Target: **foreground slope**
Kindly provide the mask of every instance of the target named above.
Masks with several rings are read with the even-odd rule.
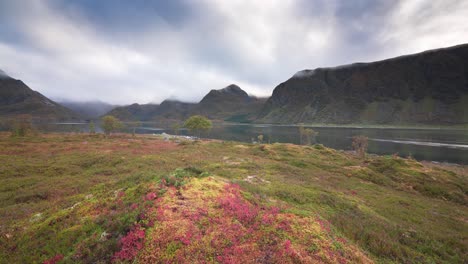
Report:
[[[428,51],[422,53],[369,63],[359,63],[332,68],[320,68],[313,70],[304,70],[297,73],[291,78],[274,89],[272,96],[265,105],[259,116],[259,122],[292,123],[305,122],[314,123],[359,123],[382,124],[457,124],[468,123],[468,44],[447,48]]]
[[[75,120],[79,119],[79,116],[71,110],[49,99],[38,92],[31,89],[24,83],[20,80],[13,79],[7,75],[2,71],[0,71],[0,118],[13,118],[18,115],[28,114],[29,115],[36,119],[46,120],[63,121]]]
[[[0,185],[0,263],[95,263],[122,262],[148,263],[163,262],[192,263],[212,262],[217,263],[368,263],[372,262],[421,263],[462,263],[467,259],[468,215],[467,184],[468,168],[461,166],[442,166],[389,156],[360,159],[352,154],[318,146],[299,146],[288,144],[257,145],[215,141],[164,141],[156,137],[118,135],[108,138],[98,135],[43,135],[39,137],[19,139],[0,133]]]

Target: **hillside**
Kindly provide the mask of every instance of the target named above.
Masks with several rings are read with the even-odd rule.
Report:
[[[5,119],[13,118],[18,115],[27,114],[32,116],[36,120],[63,121],[77,120],[80,119],[79,115],[75,113],[71,110],[49,99],[38,92],[32,90],[24,83],[20,80],[13,79],[1,71],[0,74],[0,118]]]
[[[266,103],[259,115],[258,122],[291,123],[329,123],[344,124],[348,123],[379,124],[442,124],[446,125],[468,123],[468,44],[428,51],[422,53],[369,63],[359,63],[332,68],[318,68],[314,70],[304,70],[297,73],[291,78],[274,89],[272,96]]]
[[[123,106],[115,108],[106,114],[112,115],[122,120],[129,121],[156,121],[154,122],[183,120],[188,117],[190,112],[193,108],[194,104],[190,103],[186,103],[178,101],[172,100],[166,100],[159,104],[133,104],[129,106]]]
[[[216,90],[211,90],[197,105],[194,110],[195,113],[206,116],[212,119],[226,120],[231,120],[236,121],[236,119],[241,119],[238,121],[246,121],[253,118],[255,113],[261,108],[265,100],[250,96],[238,86],[234,84],[232,84],[222,89]]]
[[[96,119],[118,106],[99,101],[85,101],[85,102],[66,100],[57,100],[58,103],[70,109],[84,118],[89,119]]]
[[[158,122],[171,121],[179,121],[184,120],[192,115],[199,114],[217,120],[246,121],[252,120],[265,101],[266,100],[250,96],[237,85],[229,85],[228,87],[217,90],[212,90],[198,103],[189,103],[172,100],[166,100],[159,104],[134,104],[127,106],[118,107],[106,114],[115,116],[122,120],[143,121],[154,121]]]
[[[260,145],[213,141],[165,141],[154,136],[115,135],[106,139],[103,135],[75,135],[57,134],[19,139],[4,133],[0,135],[0,194],[0,263],[153,263],[158,262],[191,263],[463,263],[467,258],[467,186],[468,168],[464,166],[446,166],[389,156],[373,156],[361,159],[350,153],[316,146],[300,146],[288,144],[266,144]]]

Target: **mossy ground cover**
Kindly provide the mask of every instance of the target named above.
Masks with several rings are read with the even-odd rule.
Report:
[[[320,146],[299,146],[288,144],[268,144],[258,145],[216,141],[167,142],[153,136],[116,135],[106,138],[101,135],[52,134],[23,138],[12,138],[7,134],[0,134],[0,263],[106,263],[110,262],[165,263],[201,262],[220,263],[252,262],[275,263],[363,263],[367,262],[398,263],[462,263],[467,259],[468,217],[467,181],[468,169],[462,166],[442,166],[389,156],[376,156],[360,159],[354,155]]]

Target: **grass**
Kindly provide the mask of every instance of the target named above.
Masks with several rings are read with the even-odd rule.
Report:
[[[323,147],[286,144],[257,145],[232,142],[210,141],[167,142],[152,136],[115,135],[106,139],[103,135],[65,134],[51,134],[22,138],[12,138],[7,134],[0,134],[0,252],[0,263],[95,263],[122,262],[153,263],[157,261],[182,262],[190,260],[196,262],[287,262],[361,263],[366,262],[389,263],[462,263],[467,259],[468,217],[467,181],[468,170],[467,166],[443,166],[390,156],[376,156],[360,159],[352,154]]]

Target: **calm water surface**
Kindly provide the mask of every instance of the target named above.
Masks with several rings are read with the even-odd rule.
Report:
[[[363,128],[323,127],[311,127],[319,133],[315,142],[335,149],[350,150],[352,137],[356,135],[363,135],[369,137],[369,145],[368,152],[382,155],[395,154],[406,157],[411,156],[418,160],[425,160],[455,163],[468,164],[468,131],[461,129],[456,130],[442,129],[427,129]],[[299,134],[297,126],[277,125],[242,124],[214,124],[213,130],[203,136],[209,138],[247,142],[252,142],[260,134],[264,136],[264,142],[294,143],[299,145]],[[159,134],[163,133],[174,134],[173,129],[168,129],[154,123],[146,123],[135,129],[138,134]],[[61,131],[86,132],[89,124],[75,123],[49,125],[48,130]],[[180,134],[187,135],[188,131],[180,129]],[[98,124],[96,130],[100,130]]]

